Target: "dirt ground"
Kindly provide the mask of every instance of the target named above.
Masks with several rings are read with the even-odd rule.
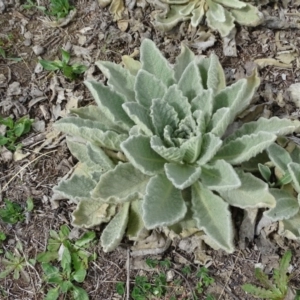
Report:
[[[168,33],[162,33],[153,26],[153,7],[145,3],[132,9],[126,9],[121,20],[114,22],[107,8],[101,9],[96,0],[80,0],[73,3],[77,10],[76,16],[65,27],[52,27],[48,18],[38,9],[22,9],[23,0],[4,1],[6,7],[0,15],[0,47],[5,50],[7,58],[0,57],[0,116],[11,116],[17,119],[26,114],[35,120],[33,130],[22,139],[23,149],[13,156],[2,147],[0,155],[0,207],[6,198],[25,206],[26,198],[33,197],[34,209],[26,218],[26,222],[10,225],[0,221],[0,230],[9,236],[2,248],[12,251],[18,240],[22,242],[25,256],[33,257],[45,250],[50,228],[58,231],[61,225],[70,223],[73,206],[61,200],[54,210],[51,204],[52,188],[74,165],[75,161],[68,151],[64,137],[53,131],[52,124],[67,113],[68,109],[88,105],[94,101],[83,83],[84,79],[102,80],[102,75],[93,63],[98,60],[120,61],[122,55],[130,55],[138,49],[143,38],[152,38],[171,63],[180,51],[180,43],[185,42],[196,53],[205,55],[214,52],[218,55],[225,71],[228,84],[249,74],[257,61],[262,82],[250,108],[240,117],[241,121],[255,119],[261,116],[273,116],[299,118],[299,110],[288,92],[289,85],[299,81],[300,68],[299,49],[300,44],[299,1],[265,1],[261,9],[265,15],[265,23],[256,28],[237,27],[236,38],[227,43],[216,33],[208,30],[204,25],[194,30],[186,22]],[[214,295],[218,299],[255,299],[241,290],[241,285],[245,283],[255,283],[254,268],[259,263],[264,266],[267,273],[271,274],[285,250],[291,249],[293,254],[291,269],[293,276],[291,283],[292,288],[300,289],[300,245],[278,235],[276,224],[269,229],[250,236],[250,241],[236,241],[238,251],[229,255],[222,251],[206,250],[206,264],[215,282],[206,292]],[[109,254],[103,253],[99,246],[94,246],[99,258],[89,268],[87,277],[82,286],[92,300],[119,299],[115,287],[116,282],[129,280],[133,282],[137,274],[153,274],[157,271],[146,271],[127,254],[125,240],[121,247]],[[0,281],[0,299],[43,299],[47,289],[42,280],[42,270],[38,265],[33,269],[29,269],[30,282],[26,283],[22,279],[14,280],[11,275]],[[159,259],[170,259],[175,270],[175,278],[181,278],[183,291],[179,299],[191,299],[191,289],[197,282],[197,278],[180,273],[181,268],[188,265],[195,271],[198,267],[194,255],[183,252],[175,242]],[[39,59],[53,60],[60,57],[60,48],[70,51],[72,60],[86,65],[89,69],[78,80],[71,82],[59,73],[54,74],[43,70],[38,63]],[[236,218],[237,233],[241,222],[240,211],[232,211]],[[236,51],[236,57],[225,56],[224,51]],[[48,6],[47,0],[40,0],[39,5]],[[95,228],[98,235],[102,228]],[[203,295],[197,299],[206,299]]]

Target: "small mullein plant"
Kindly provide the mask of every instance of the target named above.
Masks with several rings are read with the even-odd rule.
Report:
[[[97,105],[73,109],[71,115],[58,121],[54,127],[68,134],[67,143],[71,153],[80,161],[71,177],[60,181],[54,189],[54,197],[67,198],[78,204],[73,214],[72,225],[89,228],[104,223],[108,223],[102,232],[101,241],[104,251],[112,251],[118,246],[124,235],[135,241],[144,238],[147,230],[166,228],[179,235],[184,231],[204,231],[215,246],[230,252],[234,250],[234,234],[230,206],[241,208],[265,208],[267,214],[280,213],[283,219],[289,219],[292,214],[282,210],[282,190],[277,187],[270,189],[267,183],[244,168],[243,164],[251,159],[255,159],[273,147],[278,137],[292,133],[299,127],[299,122],[275,117],[269,119],[263,118],[245,124],[229,135],[227,130],[238,114],[248,107],[260,82],[256,71],[249,77],[240,80],[226,87],[225,75],[216,55],[205,58],[197,58],[185,45],[172,67],[152,42],[146,38],[141,44],[140,62],[124,56],[124,66],[100,60],[97,65],[108,79],[107,86],[100,82],[90,81],[84,82],[94,97]],[[297,170],[290,168],[294,184],[298,184]],[[293,213],[299,210],[299,203],[293,198]]]
[[[161,29],[166,31],[171,29],[182,21],[190,20],[192,26],[196,27],[206,18],[207,25],[214,30],[218,31],[222,37],[227,36],[235,26],[235,21],[241,25],[250,26],[258,26],[263,20],[262,13],[260,13],[256,7],[243,1],[235,0],[179,0],[168,0],[166,1],[153,1],[154,4],[161,3],[160,7],[169,6],[164,13],[156,14],[155,19],[155,24]]]

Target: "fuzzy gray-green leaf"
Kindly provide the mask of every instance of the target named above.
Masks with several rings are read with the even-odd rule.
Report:
[[[185,164],[168,163],[163,167],[165,167],[165,171],[166,175],[176,188],[182,190],[190,186],[197,180],[198,180],[201,174],[201,168]]]
[[[180,147],[180,149],[184,150],[185,151],[184,160],[185,162],[190,163],[194,163],[199,157],[201,151],[202,141],[202,135],[203,134],[199,133],[195,136],[191,137],[185,141],[184,141]]]
[[[177,56],[176,61],[174,67],[174,72],[175,78],[177,82],[179,81],[184,71],[189,64],[189,63],[193,61],[195,56],[193,52],[183,43],[181,43],[181,52],[179,56]]]
[[[187,208],[185,204],[180,190],[175,188],[165,175],[161,174],[151,178],[146,190],[146,194],[144,198],[142,207],[143,211],[143,218],[147,229],[152,229],[161,226],[169,226],[174,224],[183,219],[187,211]]]
[[[215,155],[214,160],[219,159],[224,159],[229,163],[233,165],[239,164],[250,159],[270,146],[276,139],[276,135],[263,132],[258,133],[250,135],[246,135],[240,138],[233,140],[228,143],[224,143],[223,145]]]
[[[150,116],[150,111],[140,104],[135,102],[127,102],[122,105],[123,108],[128,115],[135,123],[137,125],[144,131],[144,133],[150,136],[153,135],[154,131],[153,125]]]
[[[203,138],[201,152],[199,158],[197,162],[198,165],[203,165],[210,161],[215,155],[222,145],[222,140],[218,137],[212,134],[213,133],[208,133],[204,135],[203,134]]]
[[[127,101],[134,101],[135,97],[134,87],[135,77],[128,70],[124,68],[120,65],[110,62],[106,61],[97,61],[95,64],[99,67],[102,72],[108,79],[108,85],[122,95],[124,95]]]
[[[257,26],[261,24],[264,20],[263,14],[262,13],[258,11],[257,7],[247,3],[245,7],[238,9],[231,9],[231,13],[237,22],[242,25],[249,26]]]
[[[269,156],[269,157],[276,167],[278,167],[281,171],[285,173],[288,169],[288,164],[292,162],[292,160],[289,154],[285,149],[278,145],[274,143],[267,148],[267,152]]]
[[[288,169],[293,182],[294,187],[296,191],[300,194],[300,164],[292,162],[288,164]]]
[[[110,220],[115,214],[116,207],[112,204],[104,203],[98,200],[92,199],[82,199],[79,203],[76,209],[72,215],[72,225],[79,227],[90,228],[94,226],[109,222]]]
[[[129,218],[128,222],[126,235],[128,236],[129,240],[135,241],[140,239],[140,237],[145,228],[144,222],[142,218],[142,201],[140,200],[136,200],[132,202],[131,202],[129,214]]]
[[[127,130],[125,130],[116,124],[106,116],[103,112],[100,107],[94,105],[90,105],[88,106],[82,107],[75,109],[70,109],[71,113],[76,115],[80,118],[99,122],[105,126],[105,127],[120,133],[127,133]]]
[[[203,111],[205,119],[206,124],[207,124],[212,114],[213,104],[213,90],[211,89],[206,89],[208,90],[204,90],[191,101],[192,111],[200,110]]]
[[[54,191],[57,192],[63,196],[67,198],[76,199],[86,198],[90,197],[90,192],[92,191],[96,184],[91,178],[83,176],[79,176],[75,174],[69,179],[60,181],[58,185],[53,188]]]
[[[154,99],[153,98],[152,103],[150,110],[150,114],[152,121],[156,134],[157,134],[162,137],[164,132],[164,128],[168,125],[172,127],[172,128],[176,128],[179,121],[178,115],[174,108],[170,105],[161,99]]]
[[[206,14],[207,22],[208,26],[213,29],[218,31],[222,37],[224,37],[228,35],[235,26],[234,22],[234,18],[230,12],[225,9],[224,10],[225,21],[220,21],[220,22],[216,19],[215,18],[213,13],[211,9],[209,9]]]
[[[174,72],[167,60],[165,58],[156,46],[153,41],[147,39],[141,44],[140,53],[140,60],[142,64],[142,69],[152,74],[159,80],[164,83],[168,87],[174,83]]]
[[[207,164],[202,166],[201,182],[208,188],[212,190],[221,191],[225,191],[235,189],[241,186],[241,183],[239,178],[232,166],[223,160],[218,160],[213,163]]]
[[[122,128],[128,130],[134,125],[133,121],[129,118],[123,109],[121,105],[125,102],[125,98],[121,95],[115,92],[115,91],[99,82],[85,81],[85,84],[93,96],[97,104],[109,119]]]
[[[192,187],[192,208],[194,215],[193,216],[197,223],[197,227],[205,232],[213,241],[217,243],[220,247],[228,252],[233,252],[234,248],[233,243],[233,227],[230,213],[228,204],[221,198],[203,186],[200,182],[195,182]]]
[[[183,119],[188,116],[191,115],[191,106],[187,98],[183,96],[182,92],[178,87],[177,85],[171,85],[173,86],[169,87],[165,94],[163,98],[163,102],[164,101],[174,108],[174,109],[177,113],[179,119]]]
[[[138,169],[145,174],[151,176],[156,174],[162,172],[164,167],[165,159],[159,155],[151,148],[150,141],[150,137],[145,136],[141,135],[132,136],[120,145],[122,149],[129,161]]]
[[[150,177],[144,174],[137,169],[130,163],[121,163],[115,167],[115,169],[109,171],[102,175],[99,182],[96,186],[92,193],[92,197],[96,199],[100,199],[106,202],[116,203],[130,201],[141,198],[143,195]]]
[[[172,162],[181,162],[183,159],[185,155],[186,150],[176,147],[166,147],[161,139],[157,136],[153,136],[150,141],[151,145],[151,148],[161,156],[167,161]]]
[[[254,176],[250,173],[245,173],[239,169],[235,170],[239,177],[241,182],[241,186],[236,189],[225,191],[220,191],[220,195],[231,205],[237,207],[245,209],[250,208],[275,207],[276,203],[275,199],[270,192],[266,183],[258,178]]]
[[[225,132],[226,132],[227,128],[232,121],[231,118],[231,112],[230,108],[224,107],[219,109],[213,114],[213,115],[209,124],[208,125],[208,130],[213,134],[217,136],[222,137]]]
[[[272,194],[276,201],[276,206],[264,212],[264,215],[271,219],[274,222],[279,220],[288,219],[292,217],[298,213],[299,209],[299,204],[296,198],[294,197],[286,191],[277,189],[270,189],[270,193]]]
[[[81,137],[100,146],[105,147],[109,149],[116,150],[120,150],[120,143],[125,140],[129,136],[126,134],[118,134],[117,132],[109,130],[104,126],[100,123],[95,121],[87,120],[76,117],[69,117],[58,120],[54,125],[58,129],[68,134]]]
[[[130,204],[129,202],[125,202],[120,210],[117,214],[104,229],[101,236],[101,244],[103,248],[104,252],[109,252],[115,250],[121,241],[125,232],[127,226],[129,213],[128,212]]]
[[[149,73],[142,69],[138,73],[136,77],[135,88],[136,96],[136,100],[142,105],[146,108],[150,107],[153,99],[162,98],[166,92],[167,88],[163,83],[163,82],[154,76],[153,74]]]
[[[190,101],[195,98],[198,94],[200,94],[203,89],[202,82],[198,67],[195,61],[192,61],[186,68],[183,73],[178,83],[178,87],[182,92],[184,96],[188,98],[189,102]]]
[[[266,132],[275,134],[278,136],[290,134],[294,132],[296,130],[297,126],[295,122],[288,119],[280,119],[277,117],[273,117],[269,119],[264,118],[260,118],[256,121],[249,122],[244,124],[239,128],[232,134],[228,136],[225,140],[226,143],[237,138],[242,136],[247,135],[258,133],[263,131]]]

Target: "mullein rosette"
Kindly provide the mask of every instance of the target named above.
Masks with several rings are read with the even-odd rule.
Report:
[[[100,82],[89,81],[85,83],[98,105],[73,109],[70,115],[56,122],[55,127],[69,135],[67,141],[69,149],[79,162],[70,178],[64,179],[54,188],[54,192],[77,203],[77,208],[73,213],[73,225],[87,228],[104,223],[108,223],[102,232],[101,241],[104,251],[112,251],[117,247],[124,235],[135,241],[143,238],[146,230],[167,227],[177,233],[191,228],[204,231],[217,246],[229,252],[234,251],[233,238],[233,224],[230,210],[230,206],[242,208],[266,208],[275,209],[277,201],[281,196],[270,190],[267,183],[243,169],[241,164],[248,161],[273,145],[278,136],[292,133],[299,125],[294,121],[274,117],[269,119],[261,118],[256,121],[244,124],[232,134],[223,136],[227,129],[234,121],[237,115],[248,107],[260,82],[256,71],[249,77],[237,81],[230,86],[226,86],[224,73],[216,55],[212,54],[209,58],[197,58],[184,44],[174,66],[170,65],[152,41],[145,39],[140,47],[140,62],[124,56],[124,66],[102,60],[96,63],[107,78],[107,85]],[[297,201],[293,213],[298,212],[299,206]]]

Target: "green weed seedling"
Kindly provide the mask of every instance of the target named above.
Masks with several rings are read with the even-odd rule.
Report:
[[[31,0],[27,0],[25,4],[24,4],[21,6],[25,9],[31,10],[29,9],[37,9],[45,13],[47,9],[45,6],[41,6],[37,4],[33,1]]]
[[[278,269],[274,269],[273,280],[269,279],[267,274],[266,274],[259,268],[255,268],[255,276],[260,282],[263,287],[264,288],[250,284],[244,284],[242,287],[244,291],[252,295],[256,298],[264,299],[277,300],[284,300],[288,290],[288,285],[290,278],[287,274],[288,269],[291,259],[292,254],[289,249],[283,256],[280,262]],[[300,298],[296,296],[295,300]]]
[[[206,288],[213,283],[214,283],[214,279],[208,275],[208,269],[204,267],[201,267],[199,271],[197,272],[196,277],[199,278],[199,281],[196,286],[196,290],[198,294],[202,294],[204,290],[204,288]],[[209,295],[208,294],[207,299],[213,299],[213,296]]]
[[[28,212],[32,211],[33,207],[33,202],[32,198],[28,198],[26,202],[26,208],[24,209],[17,203],[11,201],[7,199],[4,199],[5,204],[5,208],[0,209],[0,218],[5,222],[10,224],[14,224],[20,221],[24,221],[25,219],[25,213]]]
[[[54,16],[58,19],[65,18],[74,7],[70,5],[69,1],[67,0],[50,0],[50,8],[48,12],[49,15]]]
[[[36,2],[31,0],[27,0],[25,4],[21,6],[25,9],[37,9],[48,15],[56,17],[56,19],[60,19],[66,17],[69,13],[74,7],[70,5],[69,1],[67,0],[50,0],[50,5],[48,10],[45,6],[41,6],[36,3]]]
[[[0,57],[1,55],[3,59],[10,60],[17,62],[22,61],[22,58],[18,57],[12,57],[7,55],[6,52],[3,47],[0,46]]]
[[[75,282],[82,283],[85,279],[89,261],[96,259],[96,255],[89,253],[86,249],[95,238],[95,233],[91,231],[86,233],[79,239],[73,243],[68,238],[70,232],[67,226],[63,225],[58,233],[53,230],[50,231],[50,239],[48,240],[47,251],[39,254],[38,253],[37,260],[42,263],[42,268],[45,275],[45,282],[54,286],[54,287],[48,290],[45,300],[53,300],[58,299],[59,295],[71,293],[73,299],[84,300],[89,298],[87,292],[82,288],[73,283]],[[56,267],[48,262],[53,261],[60,261],[60,267]]]
[[[2,254],[4,252],[2,248],[2,244],[6,239],[7,238],[4,232],[0,232],[0,254]]]
[[[18,279],[20,278],[20,274],[23,279],[27,282],[29,282],[29,276],[25,269],[28,265],[34,266],[35,264],[35,260],[33,259],[28,259],[24,256],[22,244],[18,241],[14,250],[14,255],[12,252],[8,251],[5,252],[5,257],[0,260],[2,266],[6,266],[5,267],[4,271],[0,272],[0,279],[4,279],[5,278],[11,273],[13,273],[13,278],[17,280]]]
[[[182,298],[182,294],[178,299],[178,289],[182,286],[183,280],[175,278],[172,282],[167,282],[167,278],[165,272],[171,268],[171,261],[167,259],[160,261],[156,259],[147,258],[145,262],[151,268],[156,269],[157,274],[151,276],[151,278],[146,276],[136,276],[135,278],[134,285],[131,292],[131,296],[133,300],[163,299],[171,299],[169,300],[183,299],[187,300],[194,299],[198,299],[198,296],[203,296],[204,289],[214,282],[214,279],[210,277],[208,273],[208,269],[204,267],[200,268],[196,274],[192,272],[191,266],[186,266],[181,269],[181,273],[187,276],[197,275],[195,276],[200,279],[194,291],[193,290],[192,298]],[[125,293],[125,282],[118,282],[116,285],[116,291],[119,295],[123,296]],[[205,299],[208,300],[216,300],[212,295],[207,295]]]
[[[44,60],[40,60],[39,62],[43,67],[45,70],[52,71],[56,71],[60,70],[66,78],[72,80],[76,79],[78,75],[84,73],[87,69],[87,67],[83,65],[77,64],[70,65],[69,63],[70,59],[70,53],[62,49],[61,48],[62,60],[56,60],[52,61]]]
[[[8,149],[12,151],[14,151],[18,148],[22,148],[22,144],[18,144],[17,141],[21,136],[27,133],[31,130],[31,126],[34,120],[30,119],[26,116],[25,116],[15,121],[10,117],[4,118],[0,117],[0,125],[5,125],[7,128],[6,132],[4,136],[0,134],[0,146],[4,146]]]

